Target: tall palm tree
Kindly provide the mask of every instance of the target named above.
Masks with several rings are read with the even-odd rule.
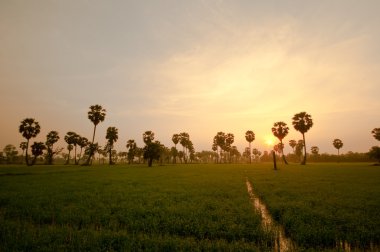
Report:
[[[175,151],[173,151],[174,156],[173,157],[173,163],[176,163],[177,155],[178,152],[176,146],[178,143],[180,139],[180,138],[179,134],[173,134],[172,139],[172,140],[175,145]]]
[[[214,138],[214,142],[219,149],[219,161],[217,162],[221,163],[222,154],[222,150],[226,149],[225,148],[226,142],[226,134],[223,132],[217,132],[217,134]]]
[[[118,140],[118,129],[115,127],[108,127],[106,135],[106,139],[108,140],[107,144],[109,145],[109,164],[111,165],[115,163],[112,160],[112,151],[114,143]]]
[[[232,148],[231,146],[234,142],[234,134],[230,133],[227,133],[226,136],[225,142],[226,148],[226,152],[227,150],[229,154],[230,164],[231,162],[231,154]]]
[[[45,142],[47,149],[47,164],[51,165],[53,162],[53,155],[56,154],[53,150],[53,146],[60,138],[57,131],[51,131],[47,134],[46,138],[46,142]]]
[[[370,132],[372,133],[374,138],[380,141],[380,128],[375,128]]]
[[[282,147],[280,150],[281,152],[282,158],[285,164],[288,164],[288,162],[287,162],[283,152],[284,146],[282,141],[285,136],[289,133],[289,129],[287,126],[287,124],[281,121],[280,122],[276,122],[272,128],[272,132],[274,136],[278,138]]]
[[[301,133],[303,137],[304,153],[304,157],[302,162],[300,163],[303,165],[307,164],[306,163],[306,158],[307,154],[306,149],[305,134],[313,125],[313,121],[310,115],[305,112],[301,112],[299,113],[294,115],[292,119],[293,121],[292,123],[295,129]]]
[[[89,107],[90,111],[88,113],[88,118],[94,125],[93,135],[91,144],[93,145],[94,143],[96,128],[99,123],[104,121],[106,113],[106,110],[100,105],[96,104]],[[89,148],[90,152],[87,160],[85,164],[83,165],[89,165],[90,163],[90,161],[93,156],[95,152],[94,148]]]
[[[187,150],[190,143],[189,144],[190,138],[190,137],[188,133],[187,132],[183,132],[179,134],[179,143],[183,146],[184,160],[186,164],[187,162]]]
[[[29,165],[28,156],[28,152],[29,140],[32,138],[36,137],[40,132],[40,127],[39,123],[32,118],[27,118],[22,121],[21,120],[21,125],[19,127],[19,131],[26,140],[26,152],[25,156],[26,164]]]
[[[249,147],[250,155],[249,153],[250,162],[250,164],[252,160],[251,153],[251,141],[252,143],[255,139],[255,135],[253,131],[249,130],[247,132],[246,130],[245,137],[246,141],[250,142],[249,143]]]
[[[339,155],[339,149],[343,147],[343,142],[339,139],[334,139],[333,141],[333,145],[338,151],[338,157]]]
[[[91,107],[90,105],[90,110],[88,113],[88,118],[94,125],[94,129],[93,133],[92,144],[94,143],[96,128],[99,123],[104,121],[106,113],[106,110],[101,107],[103,106],[99,105],[92,105]]]

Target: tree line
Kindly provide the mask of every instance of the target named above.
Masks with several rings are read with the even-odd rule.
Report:
[[[117,160],[125,160],[129,163],[145,161],[151,167],[154,160],[164,163],[176,163],[203,162],[228,163],[260,161],[270,161],[270,153],[265,151],[261,153],[257,148],[251,148],[251,144],[255,139],[255,133],[251,130],[246,131],[245,136],[248,146],[241,154],[233,144],[235,139],[234,133],[225,133],[221,131],[214,136],[211,151],[196,152],[188,132],[177,133],[172,136],[173,147],[168,148],[155,139],[154,132],[150,131],[145,131],[142,136],[145,146],[141,148],[138,147],[135,140],[131,139],[126,143],[127,152],[118,152],[113,148],[118,139],[118,128],[108,126],[106,134],[106,143],[102,148],[95,140],[97,125],[105,120],[106,110],[100,105],[93,105],[89,107],[88,118],[94,126],[91,141],[73,131],[68,131],[64,137],[67,147],[68,154],[62,153],[63,148],[54,148],[54,144],[60,139],[58,132],[53,130],[46,134],[46,142],[35,142],[30,145],[30,140],[39,134],[41,128],[38,122],[32,118],[27,118],[21,121],[19,131],[26,141],[20,143],[26,165],[30,166],[35,164],[39,157],[44,156],[44,162],[49,165],[53,164],[54,157],[61,153],[65,160],[65,164],[70,164],[72,151],[74,152],[73,159],[73,165],[91,165],[97,152],[99,155],[98,159],[100,162],[100,155],[107,157],[110,165],[115,164]],[[301,133],[303,139],[297,140],[289,140],[289,145],[294,152],[284,156],[284,138],[289,134],[289,128],[285,122],[280,121],[273,123],[272,132],[279,142],[273,146],[274,162],[277,158],[282,160],[284,164],[288,164],[287,159],[305,165],[308,157],[311,161],[329,161],[334,160],[335,155],[319,154],[318,146],[310,146],[311,155],[307,153],[305,135],[313,125],[313,121],[310,115],[305,112],[301,112],[294,115],[292,119],[292,124],[295,130]],[[7,145],[0,154],[0,161],[12,164],[18,153],[15,146]],[[365,156],[380,161],[380,147],[374,145]],[[337,160],[365,160],[364,156],[347,153],[345,157]],[[338,152],[343,147],[343,141],[335,138],[332,143]],[[374,128],[371,132],[375,139],[380,140],[380,128]],[[182,145],[182,150],[177,150],[177,144]],[[29,156],[29,148],[33,156]]]

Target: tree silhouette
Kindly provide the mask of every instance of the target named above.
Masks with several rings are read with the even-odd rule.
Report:
[[[293,122],[292,123],[295,129],[301,133],[303,137],[304,153],[304,157],[302,162],[300,163],[303,165],[307,164],[306,163],[306,158],[307,154],[306,150],[305,133],[313,126],[313,122],[311,116],[305,112],[301,112],[299,113],[294,115],[293,119],[292,117]]]
[[[8,164],[13,163],[14,159],[17,156],[18,152],[19,151],[17,151],[15,146],[11,144],[7,144],[4,148],[3,151],[4,155],[5,153],[6,161]]]
[[[334,139],[333,141],[333,145],[338,151],[338,157],[339,155],[339,148],[340,150],[343,146],[343,142],[339,139]]]
[[[72,144],[68,144],[67,147],[68,152],[69,150],[67,160],[65,163],[67,166],[69,164],[70,160],[70,154],[73,149],[73,145]]]
[[[106,139],[108,140],[107,144],[109,145],[109,164],[111,165],[115,163],[112,160],[112,151],[114,143],[118,140],[118,129],[115,127],[108,127],[106,135]]]
[[[154,140],[154,132],[150,131],[147,131],[143,133],[143,140],[146,145],[150,143]]]
[[[59,152],[59,150],[53,151],[53,146],[60,138],[57,131],[50,131],[47,135],[45,144],[47,148],[47,153],[46,157],[47,157],[46,163],[50,166],[53,162],[53,156]]]
[[[137,145],[135,142],[136,141],[131,139],[127,141],[127,143],[126,147],[128,150],[127,156],[128,160],[129,165],[130,164],[132,163],[135,156],[136,155]]]
[[[154,141],[156,142],[150,142],[145,146],[143,150],[144,152],[143,157],[144,155],[144,159],[148,160],[148,167],[151,167],[152,165],[153,160],[159,160],[161,153],[161,145],[159,141]]]
[[[319,148],[316,146],[312,146],[311,149],[311,153],[314,155],[318,155],[319,153]]]
[[[32,118],[27,118],[22,121],[20,126],[19,127],[19,131],[26,140],[26,146],[25,157],[26,163],[28,166],[30,165],[28,159],[28,153],[29,141],[30,139],[35,137],[39,134],[40,130],[40,126],[39,123]]]
[[[230,164],[232,162],[231,158],[232,152],[231,154],[232,149],[232,145],[234,142],[234,134],[230,133],[227,133],[225,136],[225,151],[229,153]]]
[[[218,163],[221,163],[222,151],[223,150],[225,149],[226,141],[226,134],[223,132],[217,132],[217,134],[214,138],[213,142],[216,147],[217,147],[217,150],[219,146],[219,154]]]
[[[88,118],[94,125],[93,135],[91,144],[93,145],[94,143],[96,128],[99,123],[104,121],[106,113],[106,110],[101,107],[103,106],[96,104],[98,105],[93,105],[89,107],[90,111],[88,113]],[[95,152],[91,152],[92,151],[94,151],[94,148],[89,148],[90,152],[87,159],[86,163],[83,165],[89,165],[90,163],[90,161],[93,156]]]
[[[182,145],[183,149],[184,157],[183,155],[184,161],[186,164],[187,162],[187,154],[188,154],[186,150],[187,150],[190,144],[190,137],[188,133],[184,132],[183,132],[179,134],[179,143]]]
[[[377,160],[380,165],[380,147],[376,146],[373,146],[368,153],[369,157]]]
[[[252,143],[255,139],[255,135],[253,131],[249,130],[247,132],[246,130],[245,137],[246,141],[250,142],[249,143],[249,149],[250,155],[249,153],[250,164],[252,160],[251,153],[251,141]]]
[[[295,148],[297,144],[296,140],[289,140],[289,144],[292,149],[293,149],[293,153],[295,153]]]
[[[282,141],[285,136],[289,133],[289,129],[287,126],[287,124],[281,121],[280,122],[276,122],[272,128],[272,132],[274,136],[278,138],[280,142],[282,149],[281,147],[281,152],[282,158],[285,164],[288,164],[288,162],[287,162],[283,152],[284,146]]]
[[[67,132],[64,138],[65,142],[69,145],[72,145],[74,150],[74,164],[76,164],[76,147],[78,144],[80,137],[77,133],[70,131],[68,132]],[[69,163],[70,162],[66,163],[69,164]]]
[[[176,146],[178,143],[180,139],[180,138],[179,134],[173,134],[172,139],[172,140],[175,145],[175,147],[174,147],[176,151],[172,151],[173,159],[173,163],[176,163],[176,160],[178,152]]]
[[[80,152],[77,163],[76,164],[78,165],[81,158],[82,153],[82,149],[86,147],[87,145],[88,147],[89,142],[87,138],[85,137],[79,137],[78,140],[78,144],[80,147]]]
[[[32,153],[34,156],[32,163],[33,166],[36,162],[37,158],[43,154],[43,150],[47,149],[46,148],[45,144],[42,142],[34,142],[32,146],[31,145]]]
[[[370,132],[372,133],[374,138],[380,141],[380,128],[375,128]]]

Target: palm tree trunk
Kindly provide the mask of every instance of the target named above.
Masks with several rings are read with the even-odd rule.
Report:
[[[252,163],[252,159],[251,150],[251,142],[249,142],[249,146],[250,156],[249,154],[250,160],[250,165]]]
[[[109,165],[112,165],[112,150],[110,147],[109,156]]]
[[[70,160],[70,152],[72,151],[69,151],[67,160],[65,164],[68,165]]]
[[[25,155],[26,165],[29,166],[28,157],[28,153],[29,139],[27,139],[27,143]]]
[[[306,147],[305,136],[303,132],[302,136],[303,135],[304,149],[304,157],[302,162],[301,165],[306,165]]]
[[[282,153],[282,158],[285,164],[288,165],[288,163],[284,155],[283,148],[284,150],[284,146],[282,142],[282,138],[280,141],[282,147],[281,152],[282,152],[281,155]]]
[[[74,164],[76,165],[77,164],[76,153],[76,145],[74,145]]]
[[[274,166],[274,170],[277,170],[276,155],[274,150],[272,150],[273,162]]]

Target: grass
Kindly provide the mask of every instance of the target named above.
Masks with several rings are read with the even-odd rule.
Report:
[[[371,243],[378,246],[380,242],[380,220],[379,216],[380,210],[380,168],[365,164],[311,164],[304,166],[296,165],[282,166],[278,172],[271,171],[269,163],[268,167],[262,166],[248,171],[248,177],[255,187],[256,191],[266,204],[275,220],[283,225],[287,234],[302,248],[334,248],[339,241],[346,241],[353,247],[361,249],[368,249]]]
[[[241,170],[235,171],[234,167],[225,167],[188,165],[186,166],[166,166],[150,168],[139,166],[112,166],[77,167],[61,166],[12,167],[0,169],[0,245],[4,250],[21,251],[74,250],[98,251],[145,250],[161,251],[166,250],[215,250],[268,251],[273,245],[273,235],[266,233],[261,229],[259,216],[253,213],[246,190]]]
[[[280,166],[280,171],[273,171],[271,164],[233,165],[175,165],[148,167],[135,165],[97,166],[88,167],[76,166],[0,166],[0,251],[81,251],[121,251],[125,250],[174,251],[273,251],[274,235],[263,230],[260,223],[260,217],[253,210],[244,180],[248,177],[256,191],[267,205],[275,220],[284,225],[286,233],[296,242],[299,249],[308,250],[335,249],[337,241],[347,241],[357,248],[367,248],[372,243],[379,245],[380,241],[380,168],[364,164],[320,164]]]

